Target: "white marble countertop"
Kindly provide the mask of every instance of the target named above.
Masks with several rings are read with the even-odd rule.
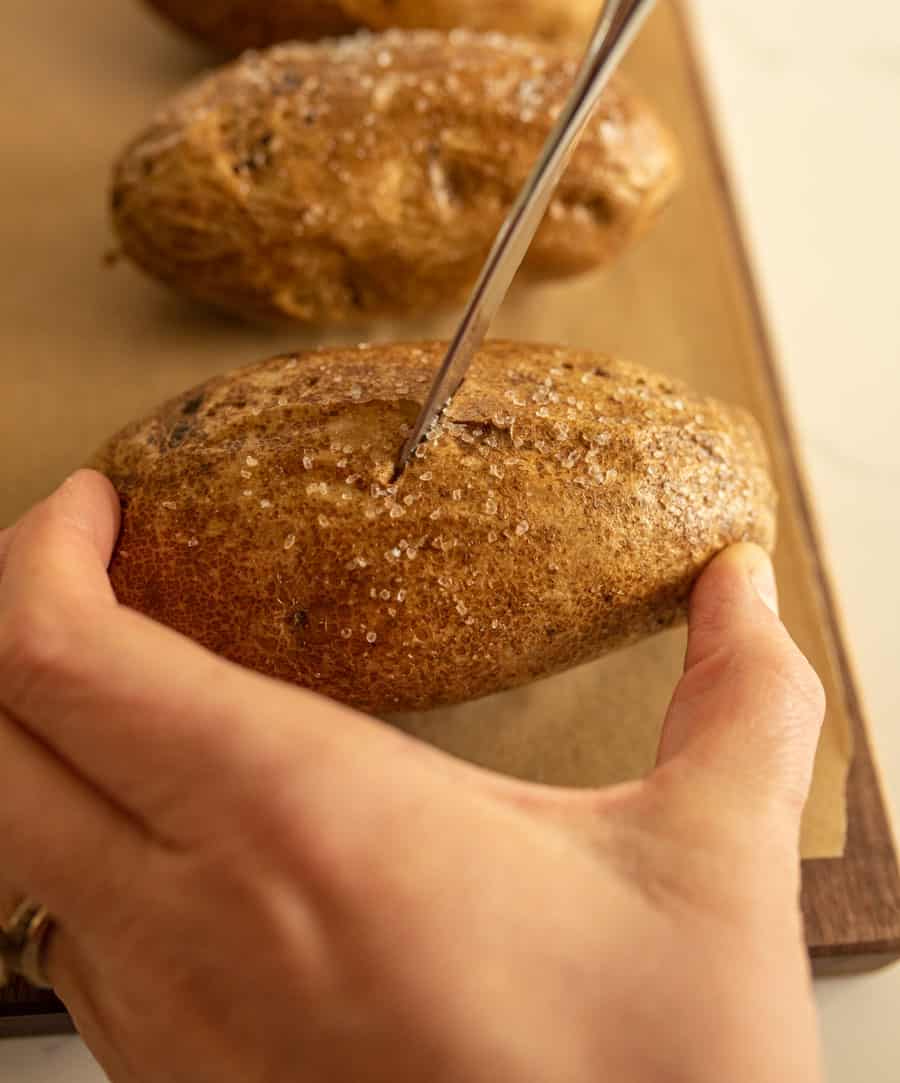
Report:
[[[900,10],[892,0],[869,0],[865,20],[854,21],[836,0],[756,0],[694,0],[739,193],[765,295],[874,732],[880,762],[893,809],[900,809],[900,678],[895,654],[900,585],[893,566],[900,542],[900,445],[894,435],[900,420],[900,306],[897,302],[895,253],[900,251],[900,215],[895,206],[900,184]],[[900,967],[878,976],[821,982],[818,992],[831,1083],[895,1083],[900,1077]],[[103,1076],[76,1038],[0,1043],[1,1083],[101,1083]]]

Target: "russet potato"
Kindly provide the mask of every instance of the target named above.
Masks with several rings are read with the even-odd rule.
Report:
[[[733,542],[752,541],[773,548],[775,496],[760,431],[751,416],[632,364],[574,349],[496,342],[485,346],[435,433],[396,484],[391,484],[394,463],[446,346],[436,343],[329,349],[270,360],[212,380],[174,400],[113,438],[93,462],[111,478],[123,499],[123,530],[110,572],[118,599],[236,662],[372,712],[387,714],[474,699],[550,675],[679,622],[696,577],[714,555]]]
[[[319,325],[364,323],[374,318],[423,315],[465,299],[572,86],[574,64],[566,53],[550,46],[492,35],[393,32],[320,45],[288,45],[250,56],[198,82],[167,105],[118,160],[112,186],[113,219],[125,257],[186,295],[251,319]],[[608,264],[653,222],[675,189],[680,169],[674,143],[654,112],[620,79],[611,85],[574,157],[527,260],[525,272],[533,278],[560,278]]]

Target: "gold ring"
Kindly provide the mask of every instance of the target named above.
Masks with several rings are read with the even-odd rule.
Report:
[[[0,930],[0,988],[14,974],[22,977],[34,987],[40,989],[53,988],[45,969],[48,942],[55,928],[55,921],[45,907],[26,898],[17,908]]]

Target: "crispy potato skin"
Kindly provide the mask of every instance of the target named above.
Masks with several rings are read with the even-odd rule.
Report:
[[[258,48],[293,39],[314,40],[353,32],[363,25],[358,18],[350,15],[340,0],[148,0],[152,7],[183,29],[228,52],[235,53],[250,48]]]
[[[577,350],[494,341],[483,350],[431,443],[421,449],[397,485],[390,486],[393,463],[446,346],[437,342],[324,350],[270,360],[218,378],[174,400],[113,438],[93,461],[116,485],[124,504],[123,530],[110,573],[119,600],[239,663],[379,715],[425,709],[483,697],[569,668],[681,621],[692,584],[710,559],[728,544],[750,540],[772,550],[775,534],[775,495],[760,431],[752,417],[632,364]]]
[[[554,40],[576,40],[585,37],[596,22],[600,9],[594,0],[532,0],[516,3],[509,0],[341,0],[345,11],[358,18],[363,25],[380,29],[395,27],[411,28],[422,27],[445,29],[464,27],[485,31],[491,30],[514,34],[535,35]]]
[[[502,0],[149,0],[152,6],[183,29],[231,52],[271,45],[290,40],[316,40],[325,36],[345,34],[357,29],[425,28],[448,29],[459,27],[536,35],[550,39],[580,39],[586,36],[597,17],[596,0],[530,0],[524,4]]]
[[[183,294],[251,319],[314,325],[357,324],[376,318],[421,315],[464,300],[513,201],[527,176],[571,87],[574,65],[567,53],[551,46],[494,35],[419,31],[360,37],[314,46],[290,45],[251,55],[199,82],[173,100],[129,147],[114,168],[112,214],[125,256]],[[650,108],[620,80],[612,84],[570,166],[526,264],[532,279],[575,275],[609,263],[653,222],[677,186],[680,164],[672,139]]]

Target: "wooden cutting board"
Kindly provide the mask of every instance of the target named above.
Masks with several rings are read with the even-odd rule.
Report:
[[[172,298],[127,267],[104,269],[101,256],[110,242],[103,199],[109,162],[159,102],[207,63],[210,57],[151,20],[136,0],[46,1],[15,5],[11,30],[0,38],[0,63],[14,92],[0,98],[0,119],[11,154],[0,173],[1,360],[0,371],[0,526],[10,521],[55,484],[121,423],[224,368],[322,340],[308,333],[276,334],[227,321]],[[787,623],[822,675],[829,697],[829,716],[804,836],[805,853],[839,855],[804,863],[804,906],[810,950],[820,973],[874,968],[900,956],[900,876],[859,700],[785,407],[681,5],[664,1],[629,59],[629,66],[680,136],[687,162],[685,188],[657,230],[611,272],[512,298],[497,330],[511,337],[564,341],[605,349],[687,378],[700,388],[751,407],[767,430],[783,502],[779,567]],[[578,785],[601,784],[652,756],[660,712],[677,673],[684,641],[677,632],[518,695],[525,697],[404,722],[408,729],[453,751],[512,773]],[[58,1002],[19,986],[0,994],[0,1033],[64,1027],[67,1021]],[[448,333],[447,319],[378,326],[326,337],[329,342]]]

